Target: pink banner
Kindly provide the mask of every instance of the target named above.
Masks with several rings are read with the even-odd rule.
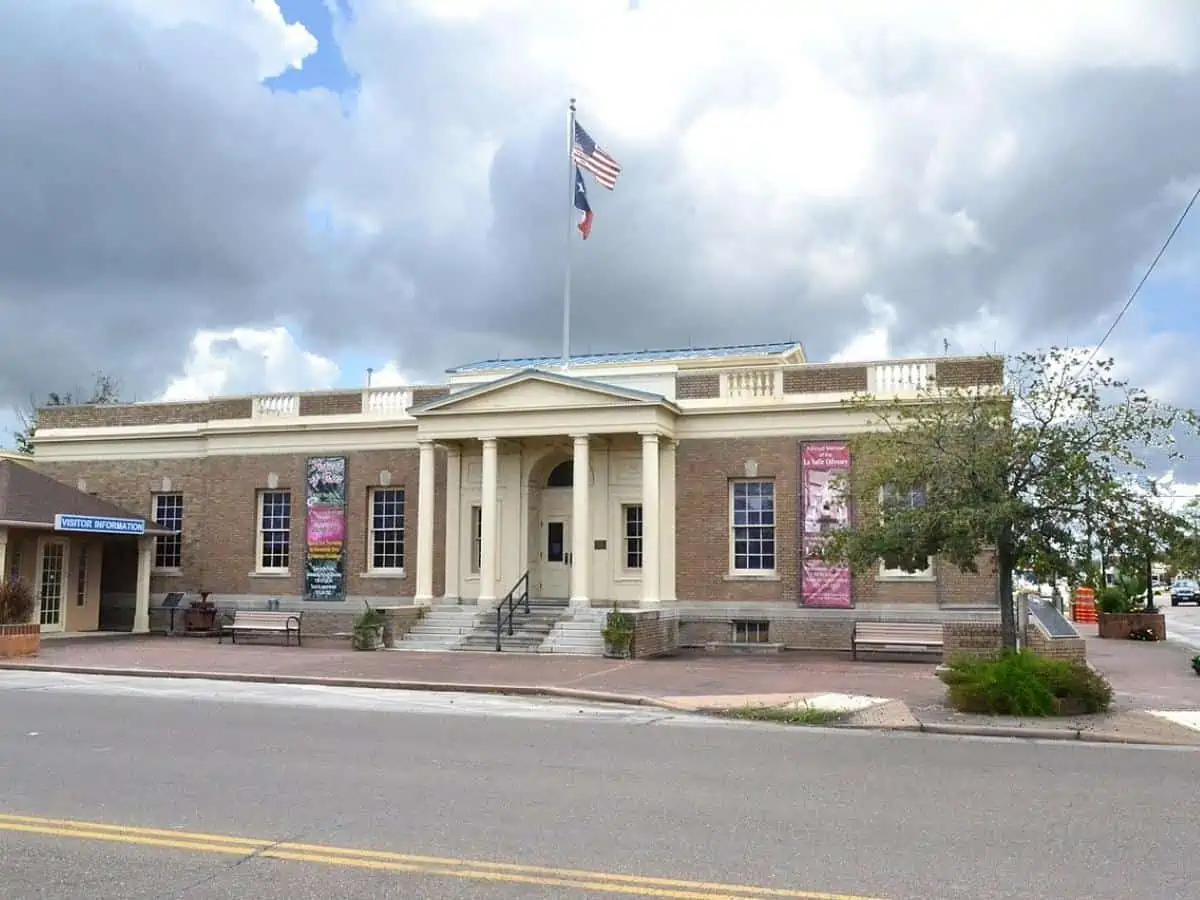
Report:
[[[310,556],[317,558],[325,558],[335,555],[340,556],[345,539],[346,525],[343,507],[331,507],[311,506],[308,510],[306,529],[307,544]]]
[[[846,608],[852,606],[852,580],[849,567],[828,565],[819,558],[818,554],[826,533],[850,527],[850,512],[837,480],[850,468],[850,448],[845,442],[821,442],[800,445],[801,469],[799,506],[801,513],[801,540],[800,591],[802,604],[809,607]]]

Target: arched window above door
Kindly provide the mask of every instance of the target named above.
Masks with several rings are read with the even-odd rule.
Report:
[[[573,461],[568,460],[561,463],[554,468],[549,475],[545,487],[554,488],[572,487],[574,482],[573,471]]]

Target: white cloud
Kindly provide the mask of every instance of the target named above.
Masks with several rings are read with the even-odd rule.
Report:
[[[301,23],[286,23],[277,0],[108,0],[111,4],[135,14],[155,28],[173,27],[198,24],[218,29],[237,38],[253,50],[258,60],[258,77],[262,79],[279,74],[289,68],[300,68],[306,58],[318,50],[318,41]]]
[[[264,392],[279,392],[322,389],[332,387],[340,375],[339,366],[332,360],[301,349],[285,327],[269,329],[240,328],[224,332],[202,331],[193,340],[191,352],[182,376],[173,379],[158,399],[170,401],[202,399],[212,396]]]
[[[402,369],[396,361],[391,361],[371,374],[371,387],[402,387],[417,383],[412,374]]]

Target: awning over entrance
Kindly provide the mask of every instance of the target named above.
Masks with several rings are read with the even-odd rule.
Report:
[[[172,532],[139,515],[46,476],[32,467],[10,460],[0,460],[0,527],[22,528],[40,530],[56,530],[56,517],[64,517],[59,522],[64,526],[61,530],[82,531],[109,536],[167,535]]]

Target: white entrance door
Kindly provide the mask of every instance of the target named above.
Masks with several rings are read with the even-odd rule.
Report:
[[[37,594],[39,602],[39,620],[42,631],[52,632],[64,630],[64,609],[67,544],[65,540],[49,539],[42,543],[39,561],[37,585]]]
[[[547,599],[567,599],[570,595],[571,549],[570,507],[571,491],[546,490],[544,494],[540,533],[539,570],[540,596]]]

